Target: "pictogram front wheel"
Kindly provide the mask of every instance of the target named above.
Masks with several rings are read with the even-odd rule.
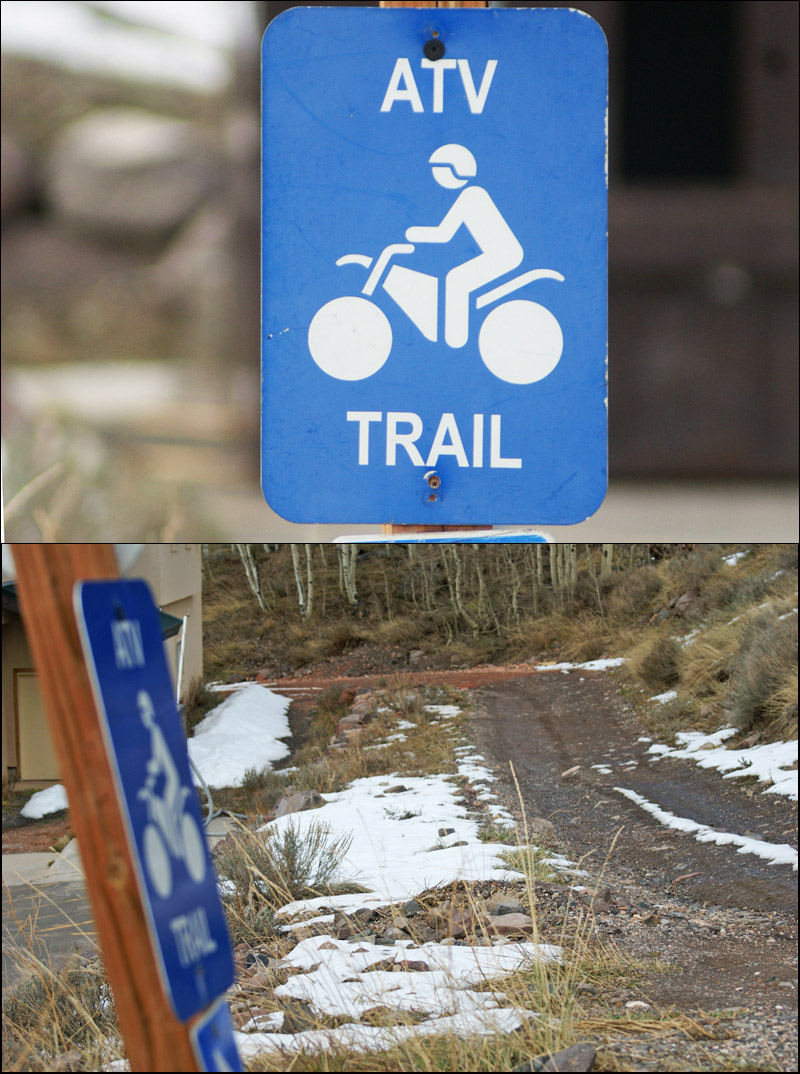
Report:
[[[361,380],[373,375],[383,366],[391,351],[392,333],[388,319],[380,309],[367,299],[356,296],[345,296],[332,300],[321,307],[313,317],[308,333],[308,345],[313,361],[327,374],[340,380]]]
[[[529,300],[518,299],[506,302],[494,308],[486,317],[481,327],[478,342],[480,355],[487,368],[498,378],[513,384],[529,384],[541,380],[552,372],[561,357],[563,346],[563,336],[559,323],[553,314],[543,306]]]
[[[206,872],[206,860],[203,835],[199,829],[196,820],[189,814],[184,813],[181,826],[186,866],[191,878],[198,883],[203,880]]]

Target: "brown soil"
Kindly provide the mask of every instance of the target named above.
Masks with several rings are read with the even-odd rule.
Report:
[[[36,821],[32,821],[21,826],[6,827],[7,820],[5,810],[2,837],[2,853],[13,853],[43,852],[51,849],[56,842],[63,837],[72,835],[71,825],[68,815],[55,820],[46,817]]]

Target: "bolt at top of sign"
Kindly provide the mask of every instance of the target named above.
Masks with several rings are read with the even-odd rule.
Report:
[[[579,521],[597,507],[605,490],[605,212],[605,43],[594,21],[567,10],[436,10],[439,58],[432,58],[429,11],[293,9],[275,20],[264,41],[264,216],[263,481],[266,498],[278,512],[297,521],[447,524]],[[442,484],[434,499],[420,494],[420,477],[435,466]],[[370,41],[355,66],[349,60],[356,40]]]

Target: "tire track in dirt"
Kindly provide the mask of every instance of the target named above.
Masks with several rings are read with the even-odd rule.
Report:
[[[779,796],[756,793],[748,798],[745,787],[690,762],[667,758],[655,761],[647,752],[650,743],[635,741],[642,732],[608,672],[571,671],[485,685],[473,690],[478,708],[469,728],[477,747],[496,767],[507,797],[516,798],[508,767],[512,760],[528,814],[551,818],[570,856],[577,859],[589,854],[593,869],[600,867],[617,835],[614,855],[617,866],[632,876],[643,875],[663,894],[671,893],[679,875],[698,874],[682,882],[693,899],[721,906],[796,913],[797,875],[789,866],[775,866],[752,854],[738,854],[735,847],[699,842],[691,835],[666,827],[614,789],[615,785],[630,789],[671,812],[718,830],[797,846],[797,819],[794,804]],[[560,773],[576,765],[582,766],[574,777],[565,780]],[[590,766],[600,764],[612,767],[607,775]]]

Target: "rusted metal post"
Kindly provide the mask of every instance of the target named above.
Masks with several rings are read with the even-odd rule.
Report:
[[[451,8],[484,8],[488,6],[487,0],[409,0],[380,0],[380,8],[430,8],[434,7]],[[384,534],[390,534],[429,532],[443,532],[473,530],[485,530],[492,527],[484,525],[421,525],[385,524],[381,527]]]
[[[71,821],[77,837],[106,970],[114,993],[118,1019],[132,1071],[199,1071],[189,1038],[188,1025],[177,1020],[162,987],[140,897],[128,845],[73,611],[73,589],[76,581],[116,577],[118,571],[111,545],[30,545],[14,545],[20,605],[63,781],[68,795]]]

